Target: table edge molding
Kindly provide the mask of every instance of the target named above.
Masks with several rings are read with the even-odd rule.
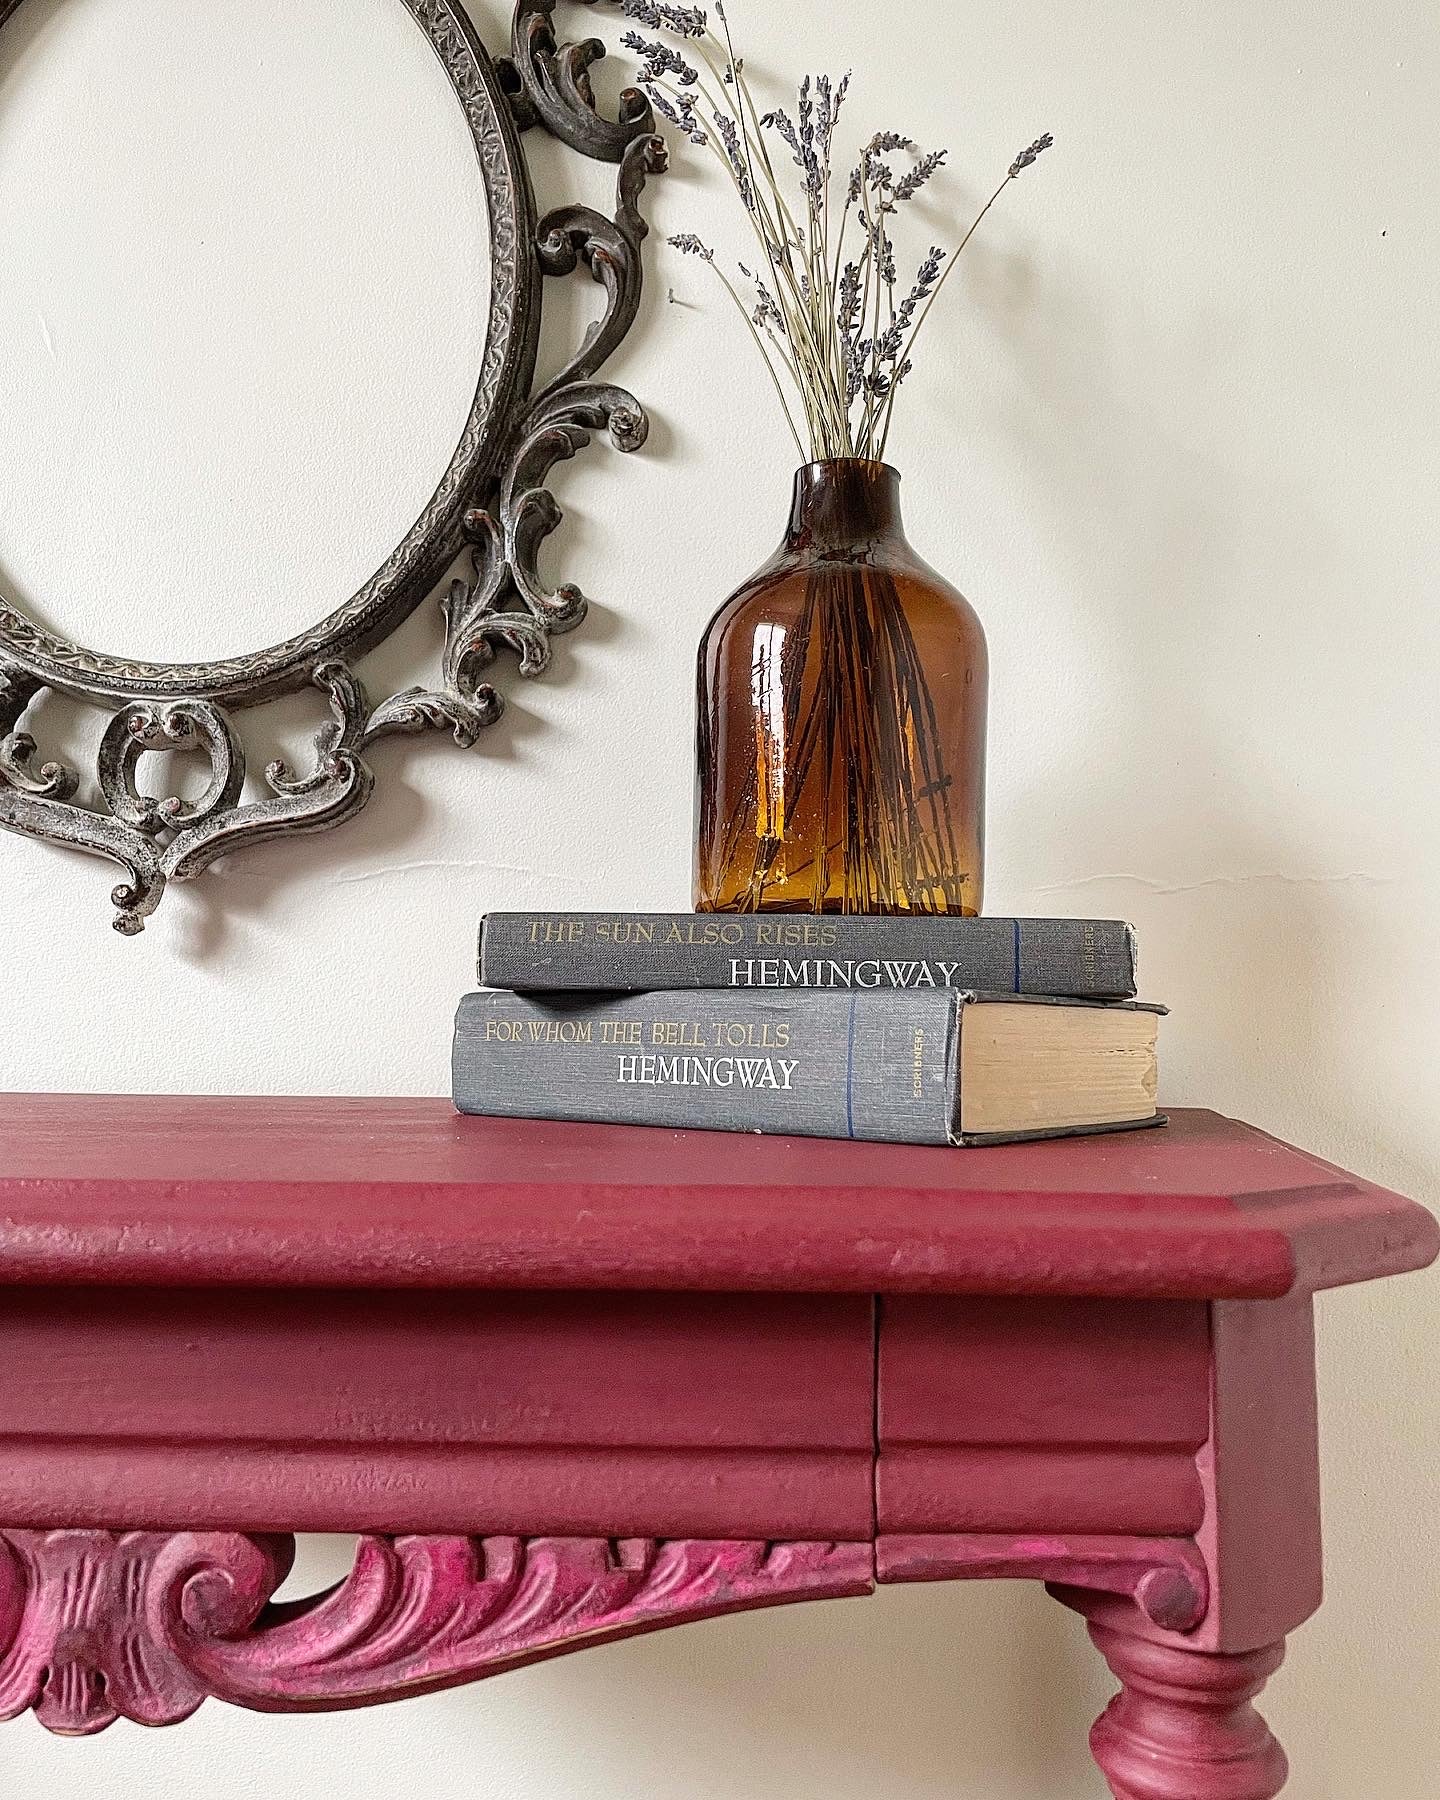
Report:
[[[1164,1633],[1190,1633],[1206,1618],[1210,1598],[1210,1579],[1203,1557],[1192,1539],[1114,1535],[1025,1533],[883,1534],[877,1544],[877,1578],[882,1585],[972,1579],[1036,1579],[1061,1594],[1073,1591],[1117,1597],[1132,1602],[1143,1619]]]

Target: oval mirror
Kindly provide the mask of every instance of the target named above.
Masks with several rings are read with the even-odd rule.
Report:
[[[370,758],[385,741],[440,733],[468,749],[505,711],[491,667],[504,652],[530,677],[550,665],[552,639],[581,625],[589,602],[577,583],[542,579],[538,557],[563,516],[549,474],[603,431],[620,452],[643,445],[649,424],[637,398],[600,374],[637,319],[642,295],[643,187],[667,160],[649,100],[627,88],[612,119],[598,109],[589,73],[604,45],[556,40],[553,0],[514,0],[507,57],[493,62],[457,0],[0,0],[0,386],[9,478],[0,512],[0,830],[89,852],[126,872],[112,893],[117,931],[137,936],[167,890],[243,849],[337,828],[367,806],[377,781]],[[527,129],[615,167],[614,213],[569,201],[537,220],[520,135]],[[439,661],[423,684],[372,692],[358,664],[450,573],[434,625]],[[255,763],[231,713],[305,688],[324,697],[328,716],[309,751]],[[599,284],[604,306],[551,375],[535,381],[544,287],[575,275]],[[107,712],[89,769],[46,748],[62,695]]]

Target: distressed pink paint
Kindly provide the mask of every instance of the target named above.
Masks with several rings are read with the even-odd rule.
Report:
[[[291,1562],[292,1540],[239,1535],[52,1531],[0,1535],[0,1717],[11,1718],[31,1707],[48,1730],[71,1736],[98,1732],[122,1716],[149,1725],[175,1724],[211,1696],[263,1712],[353,1708],[426,1692],[522,1666],[579,1646],[619,1639],[666,1626],[789,1601],[866,1594],[874,1587],[870,1545],[449,1538],[362,1539],[350,1577],[329,1593],[295,1605],[269,1605]]]
[[[1252,1705],[1285,1640],[1321,1603],[1313,1292],[1426,1265],[1440,1238],[1424,1209],[1230,1120],[1182,1112],[1168,1132],[970,1152],[459,1119],[442,1103],[0,1096],[0,1716],[33,1710],[52,1731],[91,1733],[119,1717],[170,1724],[211,1696],[260,1711],[354,1707],[456,1684],[598,1642],[751,1607],[866,1591],[881,1582],[1030,1577],[1084,1616],[1123,1689],[1094,1731],[1094,1751],[1120,1800],[1272,1800],[1285,1760]],[[297,1529],[359,1533],[354,1569],[332,1593],[276,1605]]]

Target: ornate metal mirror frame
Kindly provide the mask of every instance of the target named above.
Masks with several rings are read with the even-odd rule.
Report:
[[[613,121],[598,112],[588,72],[605,53],[598,40],[558,44],[552,22],[556,0],[518,0],[510,57],[492,62],[458,0],[401,0],[438,54],[467,119],[477,153],[489,216],[492,275],[486,346],[473,404],[453,459],[428,505],[393,554],[357,593],[309,630],[257,653],[207,663],[161,664],[100,655],[45,629],[0,595],[0,827],[111,858],[128,872],[113,894],[121,934],[138,934],[170,882],[193,879],[218,858],[269,840],[338,827],[365,807],[375,783],[366,755],[384,737],[444,730],[465,749],[503,713],[503,698],[483,676],[501,647],[515,652],[523,675],[540,675],[550,663],[552,637],[580,625],[588,602],[573,583],[548,590],[537,573],[537,553],[562,516],[545,483],[556,462],[574,455],[602,428],[621,452],[637,449],[648,434],[646,416],[632,394],[594,379],[636,319],[642,283],[640,195],[647,177],[664,168],[665,149],[644,96],[627,89]],[[371,703],[353,664],[415,610],[468,547],[472,572],[451,581],[443,603],[445,644],[439,680]],[[245,755],[229,714],[307,687],[323,691],[333,716],[318,737],[312,766],[296,770],[277,760],[265,770],[266,797],[244,800]],[[537,125],[588,157],[619,165],[616,216],[569,204],[538,219],[520,134]],[[28,707],[49,690],[109,711],[97,758],[99,806],[76,804],[80,774],[59,761],[41,761],[33,735],[19,728]],[[558,376],[535,388],[536,353],[544,283],[582,268],[605,289],[605,310]],[[140,759],[151,751],[193,753],[209,761],[209,786],[194,801],[151,796],[137,782]],[[1,27],[24,0],[0,0]]]

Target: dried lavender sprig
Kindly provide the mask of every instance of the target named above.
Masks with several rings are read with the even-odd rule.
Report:
[[[910,333],[902,360],[909,361],[914,346],[942,289],[976,231],[1007,186],[1046,149],[1053,144],[1053,135],[1045,133],[1017,157],[994,192],[981,208],[962,239],[925,303]],[[894,398],[893,392],[887,407],[879,442],[879,453],[883,456],[893,418]]]
[[[658,0],[617,0],[621,11],[628,17],[652,30],[665,29],[687,38],[702,38],[708,33],[708,17],[702,8],[665,4]]]
[[[816,319],[811,316],[805,292],[790,259],[791,243],[804,252],[800,236],[787,225],[785,230],[776,233],[761,192],[751,183],[746,183],[755,200],[754,210],[747,206],[756,235],[782,285],[792,288],[795,311],[786,313],[786,336],[809,367],[819,355],[824,332]],[[831,427],[816,415],[816,388],[791,367],[790,371],[813,431],[822,433],[827,443],[843,444],[843,439],[833,436]],[[690,92],[669,87],[668,94],[682,114],[678,122],[687,127],[695,122],[688,114],[697,102]],[[702,80],[697,91],[716,120],[725,116]],[[716,146],[716,154],[739,189],[742,184],[736,169]],[[702,51],[702,58],[713,75],[713,65]],[[743,163],[747,173],[752,166],[747,157]],[[693,141],[704,141],[703,136],[697,133]],[[742,156],[746,141],[741,137]],[[742,189],[742,202],[748,197]]]
[[[813,146],[813,124],[808,137],[796,124],[784,109],[775,109],[763,116],[760,122],[762,126],[774,130],[792,152],[794,163],[804,174],[804,190],[812,201],[818,197],[820,189],[820,172]]]
[[[706,28],[702,39],[697,31],[701,9],[680,9],[684,17],[641,11],[635,15],[641,23],[675,27],[696,39],[700,61],[715,79],[717,90],[733,85],[755,126],[755,139],[764,158],[769,194],[778,209],[779,230],[773,230],[764,198],[754,180],[755,165],[749,154],[750,135],[742,128],[725,151],[724,161],[766,251],[787,284],[795,290],[796,312],[787,318],[787,336],[824,365],[819,354],[824,335],[816,305],[816,287],[806,272],[790,267],[791,246],[808,259],[808,244],[790,217],[763,144],[757,113],[743,78],[743,63],[734,51],[727,24],[723,47]],[[720,135],[718,120],[725,110],[710,94],[698,72],[666,46],[646,41],[633,32],[625,41],[647,58],[641,75],[651,83],[647,90],[655,99],[663,76],[678,77],[683,87],[691,81],[714,117],[706,122],[696,116],[692,96],[670,87],[666,107],[656,109],[698,145],[709,142],[707,127]],[[705,46],[706,40],[727,53],[722,74]],[[798,382],[808,413],[811,409],[812,391]],[[739,165],[731,153],[731,148],[739,148]],[[723,9],[716,12],[724,25]],[[774,258],[777,244],[782,256]]]
[[[725,33],[723,45],[707,30],[706,38],[728,57],[722,73],[704,48],[699,51],[701,59],[720,87],[734,85],[740,102],[740,125],[739,144],[746,169],[746,191],[741,197],[756,224],[757,231],[768,240],[779,241],[788,252],[792,236],[798,236],[775,175],[759,124],[758,114],[744,78],[744,63],[736,54],[723,7],[715,7]],[[763,160],[769,195],[778,210],[774,222],[786,228],[773,231],[767,214],[766,197],[759,187],[755,160],[751,153],[752,135],[745,122],[747,112],[753,129],[753,139]],[[698,85],[706,97],[717,122],[725,109],[707,93],[702,82]]]
[[[716,113],[715,125],[746,209],[753,215],[756,209],[756,198],[747,160],[744,154],[739,126],[733,118],[723,113]]]
[[[757,237],[768,258],[780,265],[789,265],[789,232],[777,229],[766,202],[766,193],[756,185],[746,137],[701,79],[696,91],[700,101],[709,109],[715,132],[726,148],[715,147],[716,154],[739,192]],[[697,122],[692,115],[698,100],[687,91],[668,89],[674,103],[662,115],[686,129],[694,143],[709,142],[704,132],[693,129]],[[715,75],[714,63],[702,49],[701,59],[711,74]],[[656,96],[660,83],[646,87],[646,93]],[[787,266],[780,270],[788,280],[790,274]],[[771,195],[778,200],[772,186]]]
[[[944,165],[948,152],[942,149],[923,156],[895,185],[895,198],[900,204],[910,200]]]
[[[946,254],[942,247],[934,246],[919,267],[914,284],[897,312],[897,321],[903,329],[908,327],[914,318],[917,308],[929,295],[937,282]]]
[[[837,323],[843,336],[851,336],[858,328],[860,317],[860,265],[853,260],[845,265],[837,291]]]
[[[756,157],[763,166],[765,177],[777,210],[777,220],[793,231],[794,223],[787,206],[771,159],[765,133],[760,123],[760,115],[746,78],[743,59],[737,56],[727,14],[722,0],[717,0],[715,11],[723,30],[725,47],[739,102],[743,138],[752,179],[758,186],[759,180]],[[752,154],[752,127],[754,150]]]
[[[836,85],[828,74],[821,74],[815,79],[819,98],[819,117],[817,123],[817,146],[828,164],[831,155],[836,129],[850,89],[852,73],[848,70]]]
[[[679,52],[661,40],[648,40],[631,30],[622,36],[622,43],[645,58],[640,77],[643,82],[652,82],[670,74],[681,87],[693,87],[699,80],[699,73]]]
[[[772,291],[761,276],[740,262],[738,266],[743,277],[754,284],[757,292],[757,304],[754,315],[757,323],[772,322],[785,329],[784,316]]]
[[[797,110],[799,128],[802,144],[807,150],[813,148],[815,133],[815,91],[811,75],[807,74],[803,79],[798,93]]]
[[[1025,169],[1031,166],[1045,150],[1053,146],[1054,139],[1050,133],[1045,133],[1017,155],[1009,170],[1009,178],[1014,179]]]
[[[860,201],[867,184],[873,184],[888,196],[895,186],[895,176],[886,159],[888,155],[901,150],[914,152],[917,148],[911,140],[895,132],[878,133],[862,149],[860,158],[851,175],[847,204],[852,207]],[[891,210],[888,201],[882,205],[881,210]]]
[[[935,176],[946,161],[944,150],[922,155],[901,132],[880,131],[864,146],[832,257],[829,206],[836,119],[849,87],[848,76],[837,85],[827,75],[805,77],[794,109],[759,115],[736,54],[723,4],[711,8],[724,30],[723,46],[709,31],[701,7],[664,7],[655,0],[620,0],[621,8],[638,23],[696,41],[697,59],[714,78],[717,91],[736,94],[737,117],[715,101],[699,71],[675,51],[637,39],[653,81],[681,76],[679,94],[667,85],[669,112],[656,109],[700,142],[709,141],[737,188],[777,279],[775,292],[756,276],[756,303],[741,307],[778,389],[778,377],[758,333],[763,330],[803,402],[817,454],[839,454],[858,443],[865,453],[883,446],[892,421],[895,392],[914,368],[911,350],[952,267],[1001,190],[983,206],[948,265],[933,247],[898,305],[895,254],[888,220]],[[801,174],[807,228],[796,225],[766,145],[771,134],[784,142]],[[849,210],[860,202],[865,242],[858,257],[845,258],[844,239]],[[1053,141],[1048,133],[1019,153],[1006,174],[1006,183],[1030,166]],[[713,252],[692,234],[682,234],[682,248],[716,266]],[[903,150],[915,156],[912,167],[897,171],[888,159]],[[721,51],[718,68],[705,39]],[[864,400],[858,420],[850,410],[856,400]]]
[[[796,247],[802,262],[796,280],[807,341],[804,361],[816,380],[822,415],[833,403],[837,423],[843,407],[828,348],[829,326],[818,297],[827,291],[828,264],[820,246],[828,183],[828,164],[823,162],[817,145],[814,84],[808,75],[798,91],[797,122],[783,109],[775,109],[760,118],[762,150],[765,130],[775,131],[791,151],[793,162],[802,170],[802,190],[805,195],[808,227],[804,235],[796,231]],[[773,183],[773,170],[766,151],[766,164]]]
[[[657,113],[684,133],[692,144],[702,147],[708,144],[709,138],[705,125],[697,112],[693,97],[687,92],[679,92],[673,104],[657,84],[642,79],[642,89]]]

